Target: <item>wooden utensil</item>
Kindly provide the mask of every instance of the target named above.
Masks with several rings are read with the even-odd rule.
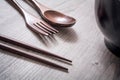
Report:
[[[73,25],[74,23],[75,25],[76,20],[72,17],[66,15],[62,13],[51,9],[41,4],[35,0],[23,0],[25,1],[32,4],[35,8],[40,14],[42,18],[50,24],[54,26],[61,27],[69,27]]]
[[[0,43],[0,49],[11,52],[18,55],[23,56],[30,59],[41,62],[54,67],[57,68],[58,68],[67,72],[68,72],[68,68],[66,68],[64,67],[49,61],[44,59],[37,55],[29,52],[24,51],[15,47],[7,45],[3,43]]]
[[[68,59],[62,57],[54,54],[55,53],[51,53],[36,47],[21,41],[13,39],[14,38],[10,38],[4,35],[1,35],[0,33],[0,40],[11,44],[19,46],[23,48],[27,48],[26,49],[34,51],[48,56],[51,57],[53,57],[55,59],[66,62],[67,63],[71,64],[72,61]]]
[[[19,11],[23,16],[28,27],[29,28],[33,31],[39,34],[46,35],[50,35],[51,34],[56,33],[59,31],[53,28],[45,22],[37,18],[23,8],[22,7],[16,0],[6,0],[8,1],[12,4],[13,4],[16,9],[19,10]]]

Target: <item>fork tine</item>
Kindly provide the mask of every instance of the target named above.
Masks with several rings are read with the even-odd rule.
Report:
[[[48,36],[49,34],[41,30],[34,25],[29,26],[27,27],[29,28],[35,32],[39,34],[42,34]]]
[[[37,28],[49,34],[53,34],[51,32],[44,28],[44,26],[43,26],[38,23],[34,24]]]
[[[49,28],[48,29],[56,32],[57,34],[59,31],[49,25],[45,22],[41,21],[40,23],[45,26],[47,27],[45,28]]]
[[[52,33],[53,34],[57,33],[51,29],[47,28],[47,27],[40,23],[37,23],[37,24],[46,30]]]

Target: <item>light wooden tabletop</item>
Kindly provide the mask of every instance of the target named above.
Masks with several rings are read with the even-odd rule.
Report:
[[[51,8],[62,12],[70,16],[74,17],[77,21],[75,25],[70,28],[63,28],[59,29],[60,32],[54,35],[49,37],[39,36],[35,34],[26,27],[23,17],[21,16],[19,12],[18,12],[4,0],[0,0],[0,34],[3,34],[8,36],[35,46],[51,52],[55,54],[59,55],[72,60],[72,65],[68,65],[57,61],[51,60],[54,62],[62,65],[68,68],[69,72],[67,73],[57,69],[51,67],[40,62],[36,62],[26,58],[20,56],[14,55],[11,53],[0,49],[0,80],[120,80],[120,59],[114,56],[106,47],[104,43],[104,37],[100,31],[96,22],[95,18],[94,5],[95,0],[37,0],[41,3]],[[40,18],[39,14],[32,8],[25,3],[24,1],[20,0],[18,0],[22,6],[33,14]]]

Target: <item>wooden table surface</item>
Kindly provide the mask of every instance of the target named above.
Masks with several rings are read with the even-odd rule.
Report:
[[[72,60],[73,65],[69,65],[54,60],[49,59],[52,61],[68,68],[69,72],[67,73],[49,66],[40,62],[33,61],[33,60],[16,55],[12,55],[14,54],[0,49],[0,80],[120,80],[120,59],[113,55],[106,47],[104,43],[104,37],[100,31],[96,22],[95,17],[94,8],[95,0],[38,0],[38,1],[47,6],[48,6],[53,9],[58,10],[64,13],[73,17],[77,20],[76,24],[70,28],[63,28],[59,29],[59,33],[49,37],[40,36],[35,34],[26,27],[23,17],[21,16],[19,12],[18,12],[4,0],[0,0],[0,34],[3,34],[8,36],[35,46],[51,52],[55,54],[59,55]],[[22,0],[18,0],[21,5],[26,9],[36,16],[41,19],[38,13],[32,8],[23,1]]]

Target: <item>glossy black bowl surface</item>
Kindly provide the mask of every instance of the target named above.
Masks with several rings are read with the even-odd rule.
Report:
[[[109,50],[111,51],[116,55],[120,57],[120,0],[95,0],[95,7],[96,19],[98,23],[100,29],[104,35],[105,37],[105,43]]]

